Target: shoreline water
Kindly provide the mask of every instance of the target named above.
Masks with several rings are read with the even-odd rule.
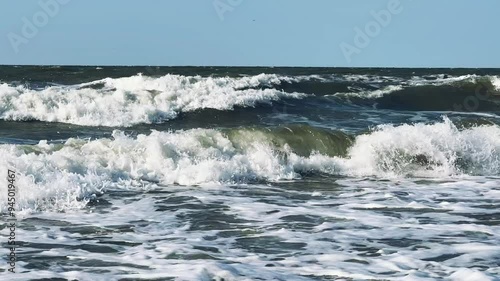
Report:
[[[134,279],[215,280],[308,280],[337,279],[430,280],[448,277],[460,280],[494,280],[499,274],[500,138],[500,69],[457,69],[211,68],[161,68],[154,70],[138,67],[0,67],[0,168],[16,171],[16,275],[1,267],[0,275],[13,280],[52,278],[91,280],[130,280]],[[8,185],[0,183],[0,201],[3,221],[7,221]],[[2,246],[0,253],[6,259],[10,250]],[[0,233],[7,238],[8,228],[3,227]]]

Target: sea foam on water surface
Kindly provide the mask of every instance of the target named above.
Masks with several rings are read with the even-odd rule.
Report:
[[[0,118],[13,121],[34,120],[67,123],[90,126],[119,126],[126,127],[143,123],[147,124],[161,122],[176,118],[179,113],[193,111],[207,108],[221,110],[232,110],[235,106],[251,107],[259,103],[267,103],[284,98],[300,98],[305,95],[298,93],[287,93],[272,89],[253,89],[253,87],[277,84],[294,78],[270,74],[260,75],[240,78],[167,75],[159,78],[153,78],[139,75],[123,78],[107,78],[102,80],[70,86],[53,86],[40,90],[35,90],[20,86],[14,87],[4,83],[0,85]]]
[[[127,136],[122,131],[114,131],[112,139],[101,139],[90,141],[69,138],[64,144],[48,144],[43,141],[36,145],[1,145],[0,150],[3,157],[0,162],[3,168],[14,167],[22,176],[18,201],[21,207],[30,208],[44,200],[51,198],[63,208],[108,188],[177,184],[182,185],[196,185],[210,183],[232,184],[297,179],[306,174],[319,173],[334,175],[403,179],[412,177],[447,178],[458,176],[498,176],[500,169],[500,127],[491,125],[459,130],[449,119],[439,123],[395,126],[389,125],[381,126],[371,133],[357,136],[345,157],[329,156],[310,151],[309,155],[298,154],[287,144],[279,144],[272,139],[260,138],[231,138],[221,131],[209,129],[194,129],[185,131],[169,132],[154,131],[148,135],[140,135],[135,138]],[[0,199],[4,203],[6,192],[1,192]]]
[[[413,87],[452,85],[459,83],[468,83],[467,90],[474,96],[474,84],[483,85],[486,80],[496,89],[500,89],[500,78],[496,76],[485,76],[469,75],[428,80],[421,77],[415,77],[407,81],[396,77],[353,75],[335,75],[329,78],[323,78],[316,75],[304,76],[282,76],[274,74],[258,74],[260,75],[237,77],[212,77],[169,75],[158,77],[150,77],[139,75],[121,78],[107,78],[91,82],[74,85],[55,85],[40,89],[35,89],[24,86],[16,86],[4,83],[0,83],[0,119],[18,121],[35,120],[49,122],[57,122],[88,126],[128,127],[139,124],[161,123],[177,118],[179,114],[205,109],[232,110],[236,107],[254,107],[260,104],[265,104],[284,99],[296,99],[313,97],[317,94],[333,95],[339,97],[355,97],[369,99],[377,99]],[[329,92],[331,81],[342,83],[354,84],[363,90],[344,93]],[[312,95],[303,94],[301,90],[313,87]],[[422,94],[420,91],[405,93],[409,95]],[[463,103],[463,96],[458,96],[458,104]],[[279,89],[287,83],[287,92]],[[328,83],[323,88],[315,84]],[[373,83],[380,84],[374,88]]]
[[[0,121],[7,132],[0,140],[0,170],[16,170],[16,213],[18,224],[16,236],[21,241],[15,276],[6,271],[0,272],[0,279],[27,280],[45,278],[92,280],[170,279],[177,280],[351,280],[497,280],[499,275],[500,229],[498,222],[498,203],[500,199],[500,129],[495,104],[499,82],[496,70],[476,70],[491,76],[463,75],[477,71],[451,70],[439,75],[435,70],[266,69],[285,74],[239,75],[240,71],[257,74],[263,69],[164,69],[193,75],[168,75],[153,78],[140,75],[121,78],[103,78],[137,73],[141,68],[50,67],[27,67],[25,72],[7,74],[0,86]],[[469,96],[476,97],[482,106],[467,113],[451,112],[448,119],[438,117],[453,103],[463,103]],[[92,126],[129,126],[167,121],[180,117],[190,121],[158,126],[137,126],[138,130],[82,127],[45,122],[61,122]],[[0,211],[7,215],[7,181],[0,181]],[[264,107],[225,113],[199,112],[191,116],[188,112],[210,109],[230,111],[239,107],[258,107]],[[266,105],[273,102],[288,106],[275,120],[276,109]],[[180,126],[186,130],[144,132],[153,127],[158,129]],[[198,71],[233,77],[196,77]],[[78,84],[87,77],[101,77],[96,81]],[[210,114],[213,122],[196,122]],[[7,256],[10,249],[2,247],[0,255]],[[492,95],[474,92],[486,88]],[[9,235],[9,229],[2,228],[0,235]],[[35,120],[44,122],[2,122]]]

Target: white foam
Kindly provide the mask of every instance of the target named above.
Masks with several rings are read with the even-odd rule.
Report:
[[[398,85],[390,85],[383,88],[371,91],[352,92],[344,93],[337,93],[333,96],[357,97],[364,98],[379,98],[385,95],[405,89],[402,85],[404,81],[398,78],[385,77],[381,76],[376,78],[364,75],[349,75],[344,78],[348,81],[359,81],[367,83],[378,83],[390,81],[394,83],[398,83]],[[444,75],[440,75],[433,80],[426,79],[416,75],[407,81],[408,85],[413,87],[428,86],[435,86],[450,85],[457,82],[468,82],[475,83],[480,79],[489,79],[497,91],[500,91],[500,77],[496,76],[485,76],[471,75],[453,76],[445,78],[441,77]]]
[[[430,80],[419,76],[415,76],[408,80],[408,84],[412,86],[425,86],[432,85],[437,86],[453,84],[454,83],[464,81],[475,82],[477,79],[483,77],[476,75],[472,74],[457,76],[449,76],[445,78],[443,74],[434,77],[437,79],[434,79]]]
[[[413,77],[409,82],[410,85],[415,86],[436,85],[434,86],[447,85],[452,84],[458,82],[466,82],[477,83],[478,80],[485,79],[489,80],[495,88],[495,90],[500,91],[500,76],[494,76],[490,75],[486,76],[482,76],[473,74],[468,74],[470,75],[454,76],[443,78],[441,77],[434,80],[423,79],[420,77]]]
[[[147,278],[189,280],[309,280],[313,279],[400,280],[433,280],[445,276],[459,280],[494,280],[500,272],[495,263],[498,256],[500,238],[498,225],[486,223],[497,212],[493,203],[500,198],[487,193],[490,189],[498,189],[499,181],[485,178],[458,181],[417,183],[407,179],[400,184],[395,181],[382,181],[354,178],[341,178],[330,187],[328,182],[322,185],[323,197],[311,197],[307,195],[315,186],[300,191],[287,185],[241,185],[236,187],[224,186],[211,189],[168,186],[168,191],[128,194],[114,193],[103,211],[48,212],[38,213],[16,230],[24,243],[22,247],[23,260],[18,260],[16,280],[56,277],[83,280],[107,280],[115,278],[142,279]],[[272,244],[267,237],[283,243],[297,243],[303,245],[287,248],[285,244]],[[89,245],[114,249],[111,253],[89,248]],[[423,209],[407,208],[414,202],[427,207]],[[374,202],[381,208],[359,208]],[[1,247],[0,254],[8,255],[8,248]],[[43,268],[32,268],[39,265],[38,260],[44,261]],[[9,235],[5,227],[0,234]],[[449,200],[449,204],[441,205],[442,200]]]
[[[445,178],[464,175],[498,175],[500,170],[500,128],[496,126],[483,126],[460,131],[446,118],[443,123],[406,125],[397,127],[389,125],[382,126],[372,133],[357,137],[346,158],[332,157],[314,153],[308,157],[297,156],[287,145],[275,147],[264,139],[232,139],[217,130],[199,129],[175,132],[162,132],[154,131],[149,135],[140,135],[136,138],[129,137],[119,131],[114,131],[113,138],[90,141],[78,139],[70,139],[63,144],[47,144],[44,140],[35,146],[13,145],[0,145],[0,152],[3,156],[0,163],[3,170],[14,169],[19,172],[19,188],[23,189],[17,202],[24,208],[37,209],[46,199],[55,200],[48,205],[58,208],[77,207],[85,203],[80,200],[108,188],[138,188],[161,184],[197,185],[211,183],[249,183],[262,180],[273,181],[296,179],[306,172],[315,172],[339,175],[372,176],[385,178],[430,177]],[[0,192],[0,202],[6,202],[6,186],[2,186],[5,190]]]
[[[255,76],[238,78],[223,77],[219,78],[192,76],[167,75],[159,78],[153,78],[140,75],[116,79],[108,78],[94,82],[71,86],[54,86],[39,90],[34,90],[21,86],[13,87],[6,84],[0,84],[0,118],[10,120],[27,120],[34,119],[42,121],[68,123],[91,126],[129,126],[142,123],[154,123],[172,119],[182,112],[187,112],[207,108],[222,110],[232,110],[236,106],[249,107],[254,106],[258,103],[267,103],[284,98],[300,98],[304,94],[294,93],[287,93],[271,89],[251,89],[254,87],[279,84],[292,78],[268,74],[263,74]],[[98,86],[104,84],[103,88],[97,89],[88,86]]]
[[[402,78],[391,76],[368,75],[357,74],[354,74],[350,75],[344,75],[342,76],[343,80],[353,82],[361,82],[370,84],[374,84],[386,82],[396,83],[400,83],[404,81]]]
[[[224,182],[248,182],[259,179],[272,180],[297,178],[292,165],[284,163],[280,156],[267,145],[258,143],[249,144],[244,150],[238,151],[227,137],[214,130],[195,129],[190,131],[174,133],[162,132],[154,132],[149,135],[139,135],[136,139],[125,136],[122,132],[115,131],[113,135],[114,139],[103,139],[92,141],[69,139],[64,145],[41,143],[35,146],[1,145],[0,152],[4,157],[0,160],[0,164],[3,170],[11,169],[19,172],[19,197],[17,201],[21,208],[37,209],[39,205],[46,205],[43,200],[55,198],[55,202],[49,202],[50,208],[69,208],[74,203],[76,207],[86,203],[78,200],[104,189],[118,186],[126,188],[157,183],[189,185]],[[6,186],[2,186],[0,202],[6,202]]]
[[[371,91],[354,92],[342,93],[337,93],[332,96],[358,97],[363,98],[379,98],[385,95],[402,90],[404,86],[398,85],[389,85],[391,86],[384,87],[384,88]]]
[[[410,125],[406,124],[401,126],[385,125],[379,126],[378,130],[370,134],[358,137],[349,154],[350,158],[344,163],[349,174],[358,175],[408,176],[441,177],[463,174],[492,175],[498,175],[500,170],[500,128],[496,126],[481,126],[460,131],[449,119],[445,118],[443,122],[430,125],[421,123]],[[418,164],[417,156],[428,165]],[[459,167],[461,162],[467,167]],[[413,157],[414,161],[409,160]]]
[[[490,78],[492,82],[493,86],[494,86],[496,91],[500,91],[500,77],[498,76],[491,76]]]
[[[451,274],[450,279],[454,281],[492,281],[495,280],[491,277],[477,270],[470,269],[464,268],[462,268]]]

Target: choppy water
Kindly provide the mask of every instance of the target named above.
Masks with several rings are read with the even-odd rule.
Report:
[[[499,280],[500,264],[500,69],[386,69],[238,68],[64,67],[4,67],[0,67],[0,172],[17,171],[17,258],[15,275],[7,271],[7,224],[2,224],[0,255],[6,260],[0,272],[4,280],[34,280],[53,277],[65,280],[458,280]],[[3,221],[7,221],[7,180],[0,182],[0,202]]]

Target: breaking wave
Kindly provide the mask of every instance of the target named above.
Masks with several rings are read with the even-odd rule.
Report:
[[[33,120],[68,123],[89,126],[117,126],[126,127],[138,124],[160,123],[176,118],[180,112],[190,112],[203,109],[231,110],[237,107],[252,107],[259,103],[268,103],[285,98],[302,98],[304,94],[294,93],[288,93],[273,89],[255,89],[253,88],[279,84],[283,81],[288,81],[293,78],[262,74],[254,76],[237,78],[222,77],[216,78],[208,77],[171,75],[155,78],[139,75],[123,78],[108,78],[92,82],[69,86],[51,86],[41,89],[31,89],[25,86],[14,86],[4,83],[0,85],[0,118],[6,120],[20,121]]]
[[[141,188],[153,185],[166,186],[172,184],[184,185],[253,183],[296,179],[313,174],[323,174],[335,176],[361,176],[389,178],[423,177],[444,178],[467,175],[500,176],[500,126],[486,125],[460,129],[447,118],[442,122],[431,124],[420,123],[400,126],[383,125],[368,133],[356,136],[351,136],[341,132],[305,126],[262,128],[245,128],[220,130],[208,129],[194,129],[185,131],[165,132],[154,131],[148,135],[128,136],[121,131],[115,130],[111,139],[84,140],[71,138],[62,144],[52,144],[42,141],[37,145],[0,145],[0,152],[3,156],[0,162],[1,170],[14,169],[19,172],[17,201],[21,208],[37,209],[50,208],[64,209],[82,206],[95,195],[108,189]],[[0,201],[5,202],[6,186],[2,186]]]
[[[162,123],[178,118],[180,114],[211,109],[223,111],[231,111],[239,107],[254,107],[286,99],[312,99],[323,96],[332,97],[334,105],[346,103],[382,109],[422,111],[500,111],[500,77],[471,75],[452,77],[441,75],[430,77],[417,76],[408,78],[362,75],[333,75],[285,76],[274,74],[261,74],[252,76],[230,77],[211,77],[170,75],[151,77],[139,75],[122,78],[107,78],[91,82],[74,85],[59,85],[52,83],[39,87],[35,85],[28,86],[4,83],[0,85],[0,120],[25,121],[35,120],[49,122],[57,122],[88,126],[128,127],[140,124],[149,124]],[[298,106],[304,111],[310,110],[305,103]]]

